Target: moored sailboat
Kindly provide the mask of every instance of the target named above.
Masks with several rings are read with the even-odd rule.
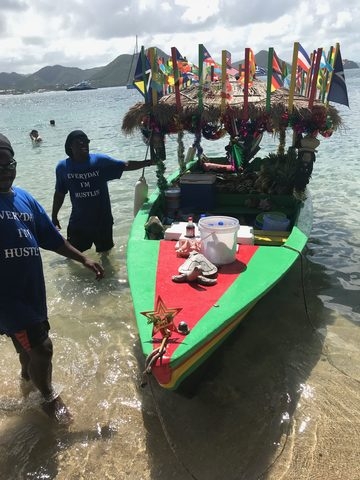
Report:
[[[135,88],[133,84],[132,80],[134,76],[134,70],[137,59],[139,54],[138,49],[138,37],[136,34],[136,38],[134,50],[131,60],[126,86],[127,89],[133,89]]]

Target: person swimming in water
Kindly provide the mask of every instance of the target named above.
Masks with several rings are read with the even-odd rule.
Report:
[[[40,135],[39,134],[38,130],[34,129],[32,129],[29,135],[33,143],[38,143],[42,142],[42,139]]]

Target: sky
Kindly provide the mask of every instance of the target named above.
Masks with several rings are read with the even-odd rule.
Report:
[[[327,52],[330,46],[340,43],[342,58],[360,62],[360,0],[246,0],[128,0],[0,0],[0,72],[15,72],[23,74],[31,74],[46,66],[59,65],[84,69],[105,66],[121,54],[133,54],[135,46],[135,39],[137,34],[139,47],[157,47],[169,54],[173,45],[193,63],[198,64],[198,45],[203,43],[215,61],[221,63],[221,50],[231,51],[233,61],[243,60],[245,48],[250,47],[255,54],[272,46],[280,58],[291,62],[294,42],[299,42],[309,54],[321,46]]]

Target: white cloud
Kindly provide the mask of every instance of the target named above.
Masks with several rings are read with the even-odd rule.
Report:
[[[136,34],[140,45],[158,47],[168,52],[173,45],[191,60],[197,61],[198,43],[203,43],[215,59],[219,60],[223,49],[231,51],[233,60],[243,59],[245,47],[251,47],[255,53],[272,46],[281,57],[291,61],[293,42],[298,40],[309,52],[319,47],[327,48],[340,41],[343,58],[360,60],[360,33],[357,28],[360,23],[360,8],[357,0],[301,0],[295,3],[284,0],[273,0],[267,3],[262,0],[251,0],[245,9],[240,9],[238,0],[204,0],[201,4],[192,0],[130,0],[125,3],[117,0],[63,0],[59,2],[46,0],[2,0],[0,19],[0,72],[32,73],[46,65],[58,64],[88,68],[105,65],[121,54],[133,52]]]

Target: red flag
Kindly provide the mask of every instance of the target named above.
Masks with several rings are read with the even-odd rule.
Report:
[[[299,67],[306,72],[308,72],[310,68],[311,64],[310,58],[305,50],[301,45],[302,44],[298,43],[298,49],[297,66]]]
[[[203,62],[205,63],[209,66],[215,66],[216,62],[213,59],[208,51],[204,46],[203,49]]]
[[[229,51],[225,51],[226,57],[226,69],[228,74],[233,75],[235,76],[238,72],[238,70],[237,69],[232,67],[231,57],[231,53]]]
[[[282,87],[283,87],[282,72],[281,62],[280,61],[275,51],[273,51],[272,68],[271,90],[272,92]]]

